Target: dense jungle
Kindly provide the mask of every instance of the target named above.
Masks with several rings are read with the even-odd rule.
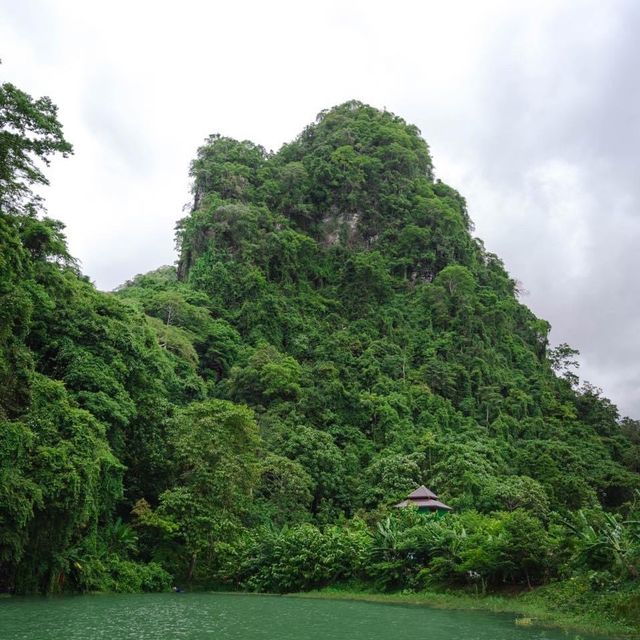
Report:
[[[176,226],[177,263],[132,278],[113,292],[98,291],[68,252],[63,225],[49,216],[39,195],[51,156],[72,154],[51,99],[36,99],[7,82],[0,95],[0,591],[18,594],[108,591],[164,591],[173,587],[288,593],[321,589],[414,594],[426,592],[530,598],[556,610],[613,621],[632,628],[640,623],[640,421],[624,417],[596,386],[580,379],[575,348],[549,344],[550,323],[535,316],[520,299],[521,286],[477,237],[463,196],[436,177],[429,150],[418,129],[392,113],[353,101],[325,110],[295,139],[272,153],[253,143],[212,134],[198,149],[191,165],[192,205]],[[454,509],[443,518],[393,506],[422,483]]]

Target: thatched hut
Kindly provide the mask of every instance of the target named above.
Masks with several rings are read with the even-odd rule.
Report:
[[[406,499],[395,505],[398,508],[405,508],[411,505],[416,506],[419,512],[436,513],[442,515],[453,509],[440,501],[435,493],[423,485],[422,485],[408,495]]]

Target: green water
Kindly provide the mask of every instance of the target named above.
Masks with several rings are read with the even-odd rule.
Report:
[[[53,598],[10,598],[0,600],[0,640],[158,640],[162,639],[201,640],[206,639],[233,640],[396,640],[572,640],[585,637],[560,631],[515,626],[513,616],[435,609],[423,607],[264,596],[196,593],[188,594],[102,595]]]

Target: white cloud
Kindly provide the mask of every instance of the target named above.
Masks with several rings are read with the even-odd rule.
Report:
[[[465,194],[478,234],[531,293],[525,302],[554,325],[553,338],[581,348],[585,375],[602,386],[625,411],[640,414],[639,256],[636,246],[640,237],[637,149],[640,142],[640,84],[635,67],[640,51],[636,36],[640,14],[634,1],[591,2],[377,2],[164,2],[111,0],[108,4],[73,1],[0,0],[1,75],[34,95],[50,95],[59,106],[67,137],[76,145],[74,158],[54,162],[46,195],[50,214],[67,222],[71,251],[81,259],[84,271],[106,290],[133,275],[173,261],[173,227],[189,197],[188,165],[203,137],[214,132],[254,141],[274,149],[295,136],[322,109],[352,98],[390,109],[419,126],[433,151],[437,174]]]

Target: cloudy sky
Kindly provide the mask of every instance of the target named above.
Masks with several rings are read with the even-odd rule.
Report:
[[[438,177],[460,190],[467,199],[477,233],[529,292],[522,300],[553,325],[552,342],[568,342],[581,351],[581,376],[605,390],[625,414],[640,417],[640,43],[640,2],[633,0],[581,1],[353,2],[144,1],[0,0],[0,77],[33,94],[51,96],[58,105],[67,136],[76,148],[72,158],[55,162],[49,172],[52,184],[45,192],[50,215],[66,222],[71,249],[100,289],[111,289],[133,275],[174,261],[173,228],[189,198],[188,165],[202,139],[214,132],[254,141],[274,150],[297,134],[322,109],[353,98],[390,110],[419,126],[432,149]]]

